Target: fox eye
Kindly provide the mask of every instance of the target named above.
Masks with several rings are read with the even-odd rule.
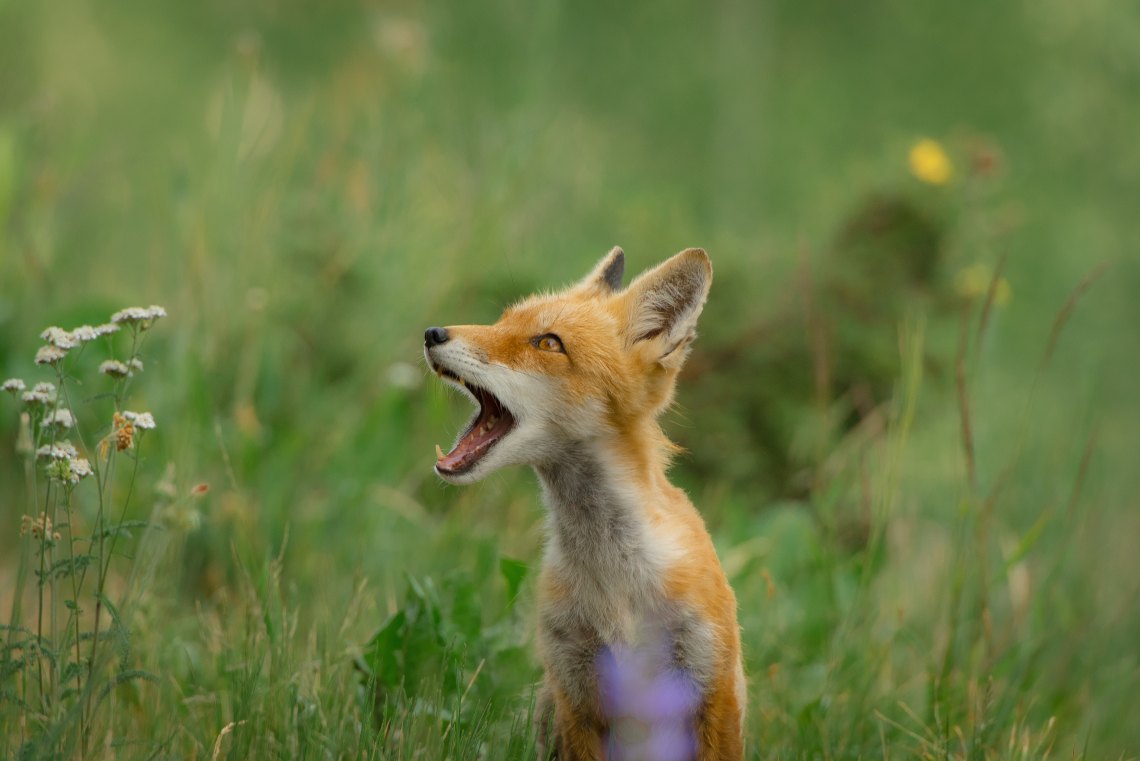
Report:
[[[559,336],[549,333],[531,339],[532,345],[539,350],[558,353],[566,353]]]

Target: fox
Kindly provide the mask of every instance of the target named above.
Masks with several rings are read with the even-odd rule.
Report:
[[[495,324],[427,328],[424,355],[432,371],[465,395],[479,408],[448,453],[436,444],[435,474],[450,484],[469,485],[508,465],[530,466],[537,475],[546,507],[546,542],[536,590],[537,650],[544,671],[535,706],[538,758],[562,761],[738,761],[743,758],[746,691],[736,601],[702,517],[683,491],[670,483],[665,472],[679,448],[667,438],[657,419],[673,402],[677,377],[689,353],[712,280],[712,265],[704,249],[688,248],[643,273],[623,288],[625,253],[615,246],[584,279],[561,291],[531,296],[507,308]]]

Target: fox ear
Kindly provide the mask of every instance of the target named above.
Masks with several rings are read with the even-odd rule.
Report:
[[[591,272],[578,286],[580,290],[597,295],[608,295],[621,290],[625,259],[623,250],[615,245],[607,255],[602,258]]]
[[[708,294],[712,279],[712,267],[708,256],[703,249],[690,248],[676,255],[634,280],[628,290],[628,314],[625,332],[630,345],[647,340],[657,343],[657,361],[667,367],[680,367],[687,353],[688,344],[696,337],[695,327]]]

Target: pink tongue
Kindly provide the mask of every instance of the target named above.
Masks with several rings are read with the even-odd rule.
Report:
[[[437,460],[437,464],[442,470],[453,471],[467,467],[481,456],[488,446],[500,437],[509,428],[510,422],[506,416],[502,416],[490,431],[484,431],[482,419],[478,420],[472,431],[465,436],[458,442],[453,450]]]

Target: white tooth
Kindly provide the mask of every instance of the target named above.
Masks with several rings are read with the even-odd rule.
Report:
[[[436,444],[435,449],[437,460],[442,460],[445,456],[443,451],[440,446],[441,445]]]

